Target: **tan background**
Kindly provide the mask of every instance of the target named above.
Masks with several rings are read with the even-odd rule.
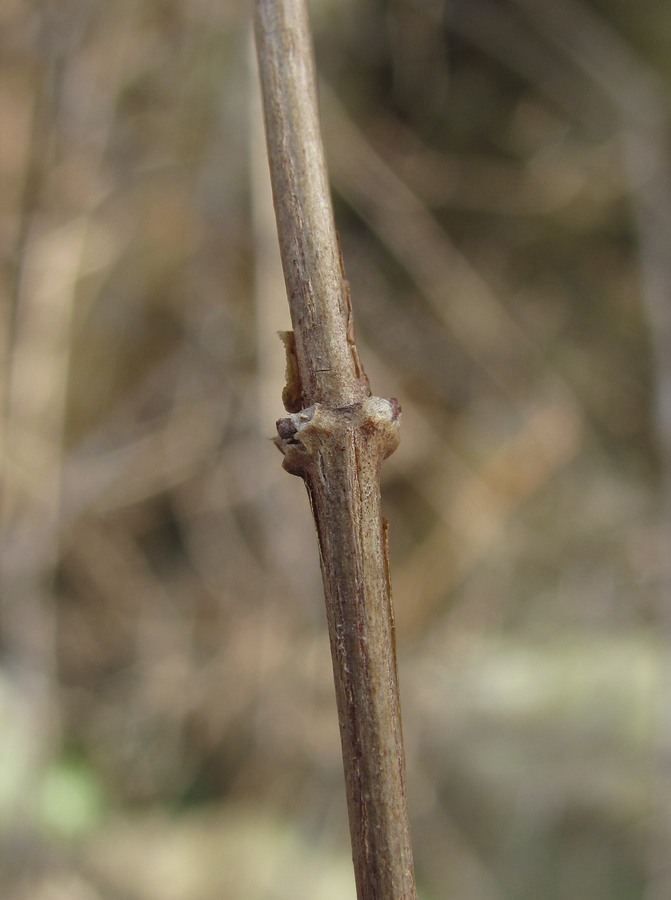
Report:
[[[5,0],[1,6],[0,159],[3,534],[0,639],[0,893],[6,898],[169,900],[339,900],[353,895],[338,737],[315,540],[302,484],[284,473],[270,439],[281,410],[282,350],[274,332],[289,325],[277,254],[251,49],[249,4],[236,0],[66,0],[54,4]],[[390,529],[410,803],[420,895],[425,900],[627,900],[671,897],[669,878],[669,644],[668,582],[671,397],[669,106],[671,8],[665,2],[322,0],[312,5],[327,151],[362,360],[377,394],[399,397],[403,410],[402,446],[384,467],[384,498]]]

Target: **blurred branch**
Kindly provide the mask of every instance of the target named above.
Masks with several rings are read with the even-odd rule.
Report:
[[[35,210],[41,201],[42,172],[34,171],[34,157],[38,157],[46,134],[53,138],[54,108],[40,102],[31,139],[29,170],[18,229],[12,302],[15,309],[8,337],[3,418],[5,426],[1,458],[3,491],[0,519],[2,536],[0,547],[0,640],[7,653],[7,668],[17,694],[24,732],[23,773],[12,788],[13,815],[23,824],[34,824],[36,790],[58,738],[58,712],[55,700],[56,662],[55,658],[56,624],[50,589],[57,561],[67,389],[70,363],[72,317],[86,231],[86,221],[49,228],[42,227]]]
[[[432,485],[432,504],[440,516],[433,529],[404,564],[399,575],[399,595],[405,599],[402,621],[406,630],[414,631],[431,620],[444,596],[468,575],[491,547],[519,507],[542,489],[552,477],[576,455],[581,445],[581,421],[571,406],[549,402],[545,407],[529,414],[527,420],[513,437],[497,449],[481,467],[462,475],[458,489],[448,498]]]
[[[624,166],[637,226],[644,307],[647,315],[654,368],[654,430],[656,434],[661,471],[660,530],[667,544],[666,563],[659,594],[659,615],[667,647],[665,678],[661,693],[656,760],[654,817],[651,840],[648,900],[661,900],[671,894],[671,871],[667,865],[671,837],[671,708],[669,702],[671,679],[671,659],[668,654],[668,643],[671,638],[671,567],[669,563],[668,545],[671,541],[671,253],[671,214],[670,121],[668,92],[655,73],[602,18],[575,0],[560,5],[539,0],[515,0],[542,28],[551,41],[559,47],[609,102],[622,143]]]
[[[471,262],[460,250],[424,203],[388,165],[349,116],[333,92],[324,83],[321,87],[325,111],[331,126],[328,143],[330,164],[336,189],[367,222],[379,239],[402,265],[422,292],[437,317],[445,324],[479,368],[515,402],[518,395],[518,384],[510,379],[506,358],[512,357],[529,365],[541,357],[535,340],[514,317]],[[567,379],[544,358],[543,367],[550,370],[550,382],[554,395],[581,417],[581,405]]]
[[[371,396],[354,342],[348,288],[343,274],[333,220],[319,124],[310,33],[304,0],[257,0],[256,31],[271,175],[282,259],[294,331],[284,335],[288,364],[288,383],[284,399],[291,416],[278,422],[279,446],[285,456],[284,468],[306,480],[318,534],[337,697],[357,891],[361,900],[416,897],[405,796],[404,765],[385,525],[381,516],[379,479],[381,462],[398,446],[399,404]]]

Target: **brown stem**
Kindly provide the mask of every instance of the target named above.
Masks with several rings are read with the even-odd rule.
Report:
[[[354,343],[348,290],[339,256],[319,128],[311,42],[304,0],[256,0],[255,19],[271,176],[283,266],[294,331],[284,335],[288,364],[288,383],[283,398],[290,415],[278,422],[278,445],[284,454],[284,468],[305,480],[317,528],[335,681],[358,900],[410,900],[416,896],[405,795],[404,760],[385,527],[380,508],[380,466],[397,445],[400,411],[397,401],[372,397]]]
[[[295,338],[297,360],[302,382],[303,405],[318,402],[337,407],[356,403],[369,393],[351,337],[348,288],[342,272],[328,186],[318,114],[310,32],[304,0],[256,0],[256,30],[271,176],[281,254]]]

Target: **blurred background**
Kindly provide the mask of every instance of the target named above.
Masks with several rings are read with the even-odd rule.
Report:
[[[242,0],[4,0],[0,8],[0,228],[2,236],[2,519],[0,621],[0,894],[9,900],[342,900],[354,897],[338,731],[315,537],[302,482],[284,473],[271,437],[282,411],[283,351],[275,332],[290,327],[271,207],[250,27],[251,4]],[[662,0],[315,0],[311,8],[336,217],[352,292],[359,349],[375,394],[398,397],[403,407],[402,446],[385,465],[383,491],[390,532],[409,796],[420,895],[423,900],[669,900],[671,848],[671,157],[668,144],[671,6]]]

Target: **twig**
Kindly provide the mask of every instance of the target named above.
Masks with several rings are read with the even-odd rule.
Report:
[[[256,0],[255,21],[270,167],[282,260],[294,332],[285,333],[288,382],[283,397],[289,416],[278,421],[278,445],[284,454],[284,469],[305,479],[318,533],[339,718],[356,882],[359,900],[409,900],[416,897],[405,795],[404,764],[385,525],[381,516],[379,480],[381,463],[397,446],[400,411],[397,401],[372,397],[353,339],[349,294],[338,251],[320,133],[311,42],[304,0]]]

